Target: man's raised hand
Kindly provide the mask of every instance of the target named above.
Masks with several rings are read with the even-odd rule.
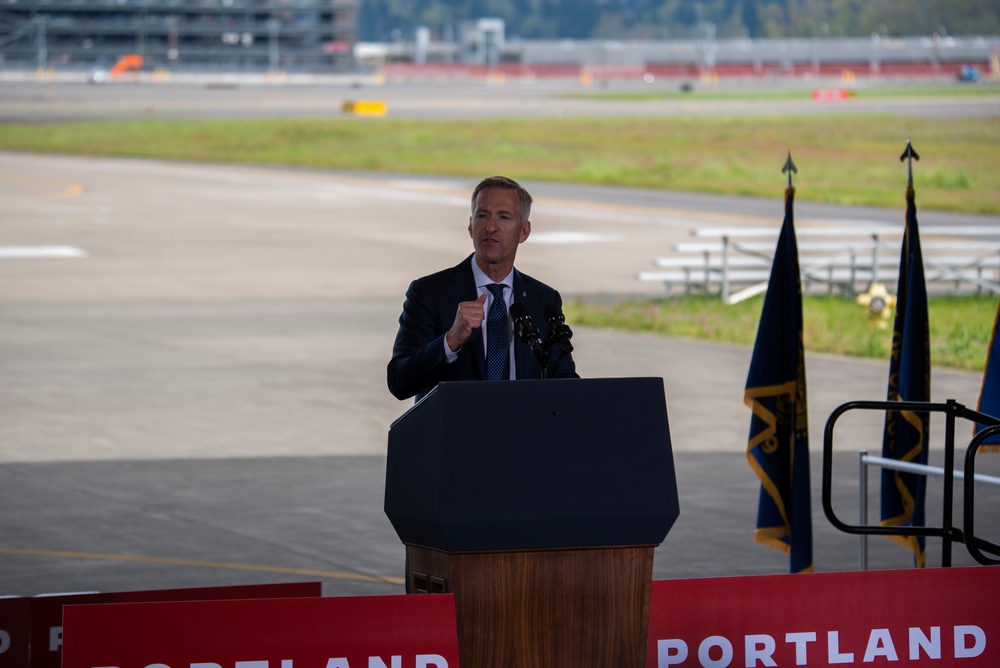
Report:
[[[451,351],[457,352],[471,336],[474,330],[480,328],[485,317],[485,303],[488,295],[484,294],[474,301],[460,302],[456,314],[454,323],[446,335],[446,343]]]

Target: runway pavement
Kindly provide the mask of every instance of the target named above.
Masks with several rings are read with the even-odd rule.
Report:
[[[400,593],[403,549],[381,510],[388,424],[411,404],[390,397],[383,381],[403,294],[410,279],[455,263],[472,251],[466,231],[471,180],[346,174],[217,165],[0,154],[0,246],[79,248],[82,257],[0,259],[0,518],[0,594],[30,595],[52,591],[118,590],[320,579],[326,595]],[[656,376],[664,378],[681,501],[681,518],[655,556],[655,578],[786,572],[787,557],[752,542],[758,484],[744,457],[750,412],[742,404],[749,348],[574,327],[578,368],[585,377]],[[634,273],[697,226],[779,224],[781,202],[527,183],[537,197],[533,235],[519,253],[519,268],[562,289],[566,299],[658,294],[660,286],[635,282]],[[858,539],[835,532],[822,515],[819,499],[821,429],[832,409],[848,400],[884,398],[887,364],[810,354],[807,358],[817,570],[856,569]],[[838,512],[853,522],[857,514],[857,451],[880,449],[878,420],[867,417],[842,421],[834,481]],[[980,374],[934,369],[932,398],[976,405]],[[798,212],[802,225],[852,220],[899,221],[900,212],[805,206]],[[1000,540],[1000,494],[985,492],[977,516],[980,535]],[[909,557],[886,541],[871,541],[872,568],[909,567]],[[928,515],[933,522],[941,484],[931,483]],[[932,420],[933,443],[942,443],[943,420]],[[995,218],[961,217],[995,231]],[[929,561],[939,563],[940,546],[932,540]],[[955,563],[972,563],[958,546]]]
[[[957,82],[884,79],[858,82],[851,88],[858,94],[851,99],[832,102],[814,102],[807,93],[816,88],[840,88],[845,84],[838,78],[757,82],[725,81],[719,86],[666,78],[651,85],[636,81],[612,81],[600,86],[585,86],[575,79],[512,79],[503,84],[480,81],[399,81],[378,84],[370,77],[313,78],[309,82],[296,84],[268,83],[257,78],[219,73],[197,79],[175,75],[169,84],[124,82],[105,85],[87,85],[82,71],[76,79],[55,81],[3,81],[0,87],[0,120],[14,122],[50,122],[91,119],[266,118],[318,118],[347,117],[342,108],[347,101],[376,99],[385,102],[390,118],[502,118],[589,116],[736,116],[790,114],[817,115],[891,114],[900,118],[919,117],[976,119],[1000,116],[998,96],[966,96],[912,97],[900,92],[890,97],[878,95],[880,89],[924,85],[960,87]],[[798,89],[804,94],[796,100],[762,96],[757,99],[691,98],[675,95],[683,83],[700,91],[724,92],[752,87]],[[597,93],[662,94],[662,99],[598,98]]]

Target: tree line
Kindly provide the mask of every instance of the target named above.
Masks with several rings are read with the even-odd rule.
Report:
[[[364,41],[388,41],[411,38],[416,27],[428,27],[436,40],[454,39],[460,22],[486,17],[504,19],[507,39],[597,39],[786,38],[896,36],[935,35],[944,36],[1000,35],[1000,4],[995,0],[359,0],[359,38]]]

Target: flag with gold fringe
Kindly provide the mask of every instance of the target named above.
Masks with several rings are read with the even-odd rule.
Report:
[[[981,391],[978,404],[978,411],[994,417],[1000,418],[1000,337],[997,332],[1000,327],[1000,303],[998,309],[993,328],[990,345],[987,351],[987,358]],[[995,435],[987,438],[979,451],[983,452],[1000,452],[1000,435]],[[975,434],[984,429],[987,425],[977,424],[975,428]]]
[[[748,461],[761,482],[755,538],[757,542],[781,550],[790,556],[790,573],[813,572],[812,529],[805,365],[803,343],[801,283],[793,218],[794,189],[790,184],[785,195],[785,217],[776,248],[745,389],[744,401],[752,411],[747,453]]]
[[[926,287],[917,219],[911,167],[910,182],[906,192],[905,230],[901,252],[887,396],[888,401],[930,402],[930,355],[929,324]],[[925,504],[926,476],[883,468],[881,476],[881,521],[883,526],[925,526]],[[928,438],[929,414],[909,411],[886,411],[882,456],[900,461],[927,465],[929,442]],[[916,567],[926,566],[926,549],[924,536],[891,536],[890,539],[913,551]],[[904,158],[919,158],[908,143]]]

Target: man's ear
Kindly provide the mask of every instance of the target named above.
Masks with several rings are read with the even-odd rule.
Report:
[[[522,227],[521,234],[519,239],[519,243],[523,243],[527,239],[530,234],[531,230],[531,224],[530,219],[524,222]]]

